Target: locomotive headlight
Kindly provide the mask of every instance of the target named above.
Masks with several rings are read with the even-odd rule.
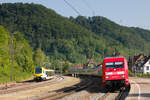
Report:
[[[124,71],[119,71],[121,72],[117,72],[117,74],[124,74]]]
[[[110,72],[106,72],[106,75],[112,75],[114,73]]]
[[[126,75],[121,75],[120,77],[124,78],[125,76]]]
[[[106,76],[107,79],[111,77],[107,76]]]

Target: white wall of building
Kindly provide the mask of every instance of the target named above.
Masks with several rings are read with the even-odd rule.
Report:
[[[150,74],[150,59],[144,64],[143,69],[143,73],[146,74]]]

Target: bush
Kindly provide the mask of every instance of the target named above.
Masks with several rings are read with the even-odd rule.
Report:
[[[134,75],[134,73],[129,70],[128,69],[128,73],[130,77],[133,77]]]
[[[150,74],[143,74],[143,77],[150,77]]]
[[[14,76],[12,77],[14,82],[18,82],[23,81],[25,80],[33,77],[33,74],[32,73],[24,72],[21,73],[22,72],[16,73],[15,74],[15,79]],[[6,76],[6,74],[4,77],[4,74],[0,74],[0,84],[3,83],[7,83],[11,82],[10,76]]]
[[[138,77],[142,77],[144,75],[142,73],[138,73],[136,74]]]

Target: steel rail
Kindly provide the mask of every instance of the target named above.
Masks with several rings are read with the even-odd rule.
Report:
[[[43,99],[54,100],[59,99],[65,97],[65,96],[73,94],[86,88],[87,88],[92,85],[93,81],[92,82],[90,78],[86,78],[88,79],[84,79],[87,81],[84,81],[81,83],[72,87],[70,87],[66,89],[62,90],[64,91],[57,92],[53,94],[49,94],[45,96],[40,97],[33,100],[45,100]]]
[[[5,90],[0,90],[0,95],[5,94],[16,92],[27,90],[35,88],[42,87],[52,84],[58,83],[60,80],[61,79],[57,80],[57,78],[60,78],[58,77],[55,79],[50,81],[46,81],[41,83],[35,84],[37,83],[26,86],[22,87],[24,86],[20,86],[13,88],[9,88]]]

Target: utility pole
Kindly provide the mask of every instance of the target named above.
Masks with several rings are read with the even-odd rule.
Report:
[[[60,58],[60,62],[59,69],[60,75],[62,75],[62,60]]]
[[[136,66],[134,62],[134,74],[136,78]],[[134,46],[134,56],[136,56],[135,48],[136,49]]]
[[[105,46],[104,46],[104,49],[102,54],[102,59],[104,59],[105,58]],[[103,34],[101,33],[101,38],[103,43],[105,43],[105,41],[103,40],[104,37],[103,37]],[[105,44],[105,45],[107,45]],[[108,47],[106,46],[106,47]]]
[[[14,67],[14,48],[13,37],[13,33],[11,31],[10,36],[10,80],[13,81],[15,80],[15,76]]]
[[[61,63],[61,77],[62,75],[62,61]]]

